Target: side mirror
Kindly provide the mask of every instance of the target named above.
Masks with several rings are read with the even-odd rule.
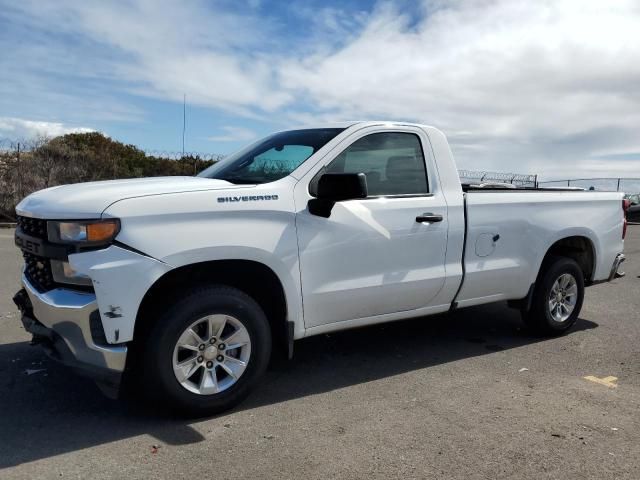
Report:
[[[326,173],[320,177],[317,185],[316,194],[316,198],[309,200],[308,207],[311,214],[327,218],[330,216],[332,209],[336,202],[346,200],[367,198],[368,192],[365,173]]]

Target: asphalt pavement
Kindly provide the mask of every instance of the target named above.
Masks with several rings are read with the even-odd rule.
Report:
[[[191,478],[240,479],[244,478],[481,479],[640,479],[640,226],[630,226],[625,245],[627,277],[589,288],[580,320],[566,336],[550,339],[533,338],[522,327],[516,312],[501,304],[461,310],[454,314],[428,317],[310,338],[296,343],[294,360],[274,362],[257,391],[236,410],[210,419],[190,420],[162,417],[148,404],[109,400],[91,383],[49,360],[37,347],[31,347],[11,299],[18,286],[20,255],[13,245],[12,230],[0,229],[0,478]]]

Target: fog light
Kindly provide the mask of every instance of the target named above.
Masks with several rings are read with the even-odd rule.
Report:
[[[69,263],[65,261],[51,260],[51,266],[53,278],[55,282],[85,286],[92,286],[92,282],[90,278],[85,275],[79,273],[74,270]]]

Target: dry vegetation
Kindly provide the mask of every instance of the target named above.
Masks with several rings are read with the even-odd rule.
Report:
[[[15,206],[25,196],[35,191],[57,185],[98,180],[155,176],[192,175],[211,165],[213,161],[191,156],[186,156],[176,160],[148,155],[137,147],[120,143],[96,132],[91,133],[71,134],[51,139],[40,138],[26,142],[4,142],[0,147],[0,222],[13,220],[15,216]]]

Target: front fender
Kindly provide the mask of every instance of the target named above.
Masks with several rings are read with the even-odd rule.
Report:
[[[228,203],[217,201],[220,196],[233,195],[235,190],[211,192],[207,191],[126,199],[111,205],[102,216],[119,218],[122,226],[117,240],[175,268],[197,263],[225,260],[248,260],[258,262],[271,269],[279,277],[285,292],[289,320],[294,321],[296,338],[303,336],[304,332],[295,214],[292,191],[296,180],[288,176],[276,182],[245,188],[247,195],[270,195],[277,200]]]
[[[93,251],[69,255],[69,263],[74,270],[91,278],[95,292],[99,311],[107,341],[111,344],[127,342],[132,340],[137,313],[141,302],[146,292],[155,282],[159,278],[171,269],[170,265],[150,257],[116,246],[111,246],[103,250]]]
[[[261,264],[272,270],[280,281],[284,290],[287,308],[287,320],[294,322],[294,338],[303,338],[305,330],[304,326],[297,250],[290,251],[287,255],[281,256],[259,248],[246,246],[210,246],[180,252],[166,257],[163,260],[172,265],[173,269],[199,263],[228,260],[238,260],[253,261]]]

